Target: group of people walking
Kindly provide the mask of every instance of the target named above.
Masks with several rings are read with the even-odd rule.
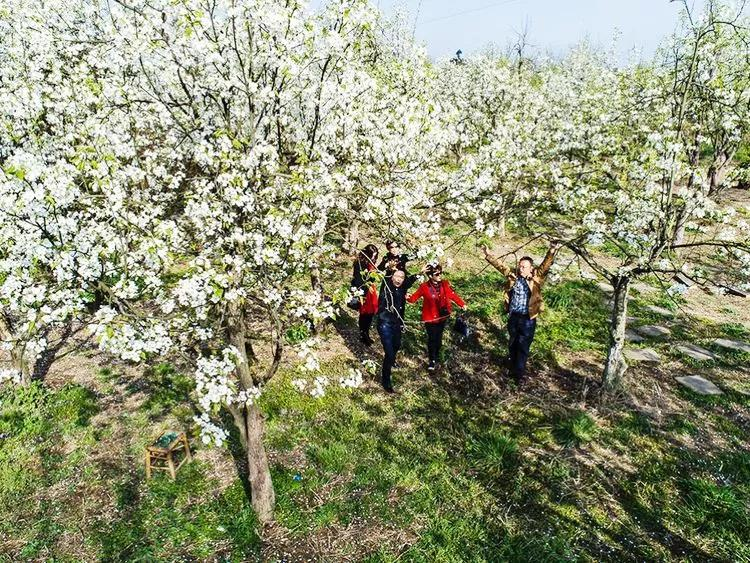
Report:
[[[405,304],[422,301],[421,319],[424,325],[427,343],[427,371],[437,370],[444,331],[454,305],[464,310],[466,304],[443,275],[441,264],[427,264],[416,274],[410,274],[407,268],[408,256],[402,252],[398,242],[390,240],[385,243],[387,252],[378,263],[378,247],[371,243],[360,250],[354,264],[352,285],[361,295],[353,304],[359,311],[359,330],[361,343],[370,346],[373,342],[370,333],[373,322],[377,316],[377,330],[384,352],[381,374],[383,388],[390,393],[394,392],[391,375],[396,365],[405,326]],[[510,373],[519,383],[524,380],[529,350],[535,334],[536,320],[542,308],[541,290],[561,243],[553,242],[538,269],[534,267],[533,261],[528,255],[520,259],[515,269],[510,268],[483,247],[485,259],[506,277],[504,300],[508,317],[509,344],[508,365]],[[421,277],[426,278],[410,296],[406,293]]]

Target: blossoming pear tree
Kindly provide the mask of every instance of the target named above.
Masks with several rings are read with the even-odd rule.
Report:
[[[750,141],[750,60],[748,56],[748,44],[750,40],[750,16],[724,2],[711,2],[697,18],[689,4],[684,2],[681,28],[659,52],[659,63],[673,71],[661,75],[665,79],[679,82],[684,99],[680,102],[687,120],[680,132],[686,158],[694,172],[687,179],[687,188],[699,190],[705,197],[718,200],[726,189],[742,181],[747,174],[747,168],[735,166],[734,161],[738,151]],[[689,202],[678,201],[679,209],[674,244],[681,244],[685,235]]]
[[[336,306],[306,281],[331,260],[336,248],[330,238],[333,217],[347,217],[361,206],[362,220],[375,225],[390,222],[395,230],[428,240],[438,228],[434,221],[423,221],[430,208],[429,189],[420,189],[441,134],[430,132],[432,114],[440,109],[427,101],[424,87],[413,93],[426,70],[414,65],[424,57],[402,57],[388,51],[378,32],[378,15],[365,0],[332,1],[320,13],[311,13],[303,3],[266,0],[208,2],[204,0],[96,3],[82,0],[88,26],[64,32],[84,46],[89,58],[101,61],[87,77],[98,94],[97,113],[108,117],[99,124],[109,140],[98,138],[110,179],[101,189],[111,201],[101,211],[101,220],[124,251],[111,268],[113,277],[96,286],[103,298],[95,313],[94,329],[101,346],[132,362],[167,353],[194,367],[203,441],[220,443],[228,436],[217,415],[224,409],[230,413],[246,451],[253,506],[262,522],[273,517],[274,493],[263,441],[263,416],[256,400],[280,366],[288,330],[334,316]],[[314,382],[299,384],[318,395],[326,385],[310,342],[299,350]],[[361,377],[355,371],[340,378],[341,386],[356,386]],[[372,192],[363,197],[362,184]]]
[[[0,345],[10,357],[10,367],[0,370],[0,379],[26,383],[46,369],[46,361],[58,350],[72,330],[80,326],[98,304],[100,283],[116,284],[114,263],[127,252],[110,227],[108,207],[117,205],[119,180],[110,166],[114,158],[109,150],[102,153],[100,140],[109,138],[109,131],[101,125],[108,119],[100,113],[102,90],[93,78],[99,62],[85,43],[72,40],[73,36],[88,34],[86,5],[82,3],[49,2],[42,4],[20,0],[12,7],[0,7],[0,210]]]
[[[578,104],[569,108],[571,120],[566,143],[553,161],[553,178],[557,187],[550,192],[555,206],[547,220],[540,223],[539,228],[566,234],[569,247],[612,284],[614,292],[610,319],[608,352],[603,375],[604,389],[622,388],[627,365],[623,357],[629,288],[633,280],[646,275],[656,275],[667,281],[679,272],[714,285],[727,281],[725,277],[748,280],[750,260],[747,222],[737,221],[733,210],[716,204],[695,184],[690,184],[687,179],[698,173],[687,157],[682,141],[682,130],[689,125],[689,116],[683,107],[693,94],[692,85],[676,79],[672,69],[662,67],[617,69],[602,59],[586,66],[573,65],[571,88],[577,92]],[[675,245],[675,232],[679,227],[678,215],[685,212],[692,228],[687,241]],[[706,276],[707,268],[720,266],[730,256],[730,266]],[[606,244],[607,252],[596,254],[591,250]],[[677,251],[688,248],[693,252],[681,254]]]

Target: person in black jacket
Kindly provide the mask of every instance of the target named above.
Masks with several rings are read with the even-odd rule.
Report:
[[[405,254],[401,253],[399,243],[395,241],[389,240],[386,243],[387,252],[382,259],[378,267],[379,270],[385,273],[386,277],[391,277],[395,271],[401,270],[408,276],[407,264],[409,257]]]
[[[390,277],[386,277],[380,288],[378,304],[378,321],[377,328],[384,351],[384,358],[382,368],[382,386],[389,394],[394,392],[391,379],[391,373],[395,363],[397,354],[401,346],[402,335],[405,327],[404,317],[407,291],[418,279],[417,275],[407,276],[403,270],[396,270]]]

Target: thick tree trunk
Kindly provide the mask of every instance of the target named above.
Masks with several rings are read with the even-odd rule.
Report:
[[[355,256],[358,248],[359,242],[359,223],[357,220],[353,220],[347,232],[345,243],[345,250],[349,255]]]
[[[268,460],[263,441],[265,427],[263,415],[254,403],[245,409],[245,418],[247,442],[246,448],[251,490],[251,503],[260,522],[265,523],[272,521],[275,504],[275,495]]]
[[[505,237],[506,235],[506,218],[504,214],[498,221],[498,230],[497,235],[500,237]]]
[[[265,523],[272,521],[275,504],[275,494],[271,477],[269,464],[263,441],[265,427],[263,415],[257,405],[241,406],[231,405],[228,409],[239,432],[247,463],[248,475],[247,475],[250,487],[250,501],[260,522]]]
[[[14,346],[10,351],[12,368],[20,374],[21,378],[21,385],[28,386],[31,382],[33,371],[24,357],[24,347]]]
[[[630,281],[629,276],[617,276],[612,281],[614,292],[613,298],[614,302],[609,325],[609,346],[607,358],[602,378],[605,392],[622,388],[624,383],[624,375],[628,367],[623,356],[625,340],[625,333],[627,317],[627,304]]]
[[[683,206],[678,210],[677,215],[675,220],[676,222],[674,232],[672,239],[672,245],[674,246],[682,244],[684,241],[685,231],[687,220],[687,209]]]
[[[275,496],[267,456],[263,442],[264,430],[264,418],[256,404],[243,406],[230,406],[229,410],[240,433],[241,440],[246,452],[251,495],[251,503],[260,522],[264,523],[272,521],[275,502]],[[255,385],[250,367],[250,359],[247,354],[248,344],[246,333],[244,312],[240,306],[231,306],[230,311],[230,318],[228,327],[229,341],[240,353],[237,369],[237,375],[243,388],[248,389]]]
[[[318,294],[323,298],[324,294],[324,288],[319,267],[316,266],[312,268],[310,273],[311,289]]]
[[[717,196],[724,190],[724,182],[726,169],[726,165],[719,165],[717,166],[711,166],[708,171],[709,187],[708,193],[709,197],[715,198]]]

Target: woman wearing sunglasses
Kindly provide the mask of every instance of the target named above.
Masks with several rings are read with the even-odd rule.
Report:
[[[433,372],[436,368],[438,363],[444,329],[451,312],[453,302],[461,308],[465,307],[465,302],[453,289],[448,281],[442,278],[443,271],[440,264],[427,266],[426,273],[429,279],[420,285],[416,292],[408,297],[408,303],[414,303],[422,298],[422,321],[424,322],[427,335],[428,363],[428,371]]]

